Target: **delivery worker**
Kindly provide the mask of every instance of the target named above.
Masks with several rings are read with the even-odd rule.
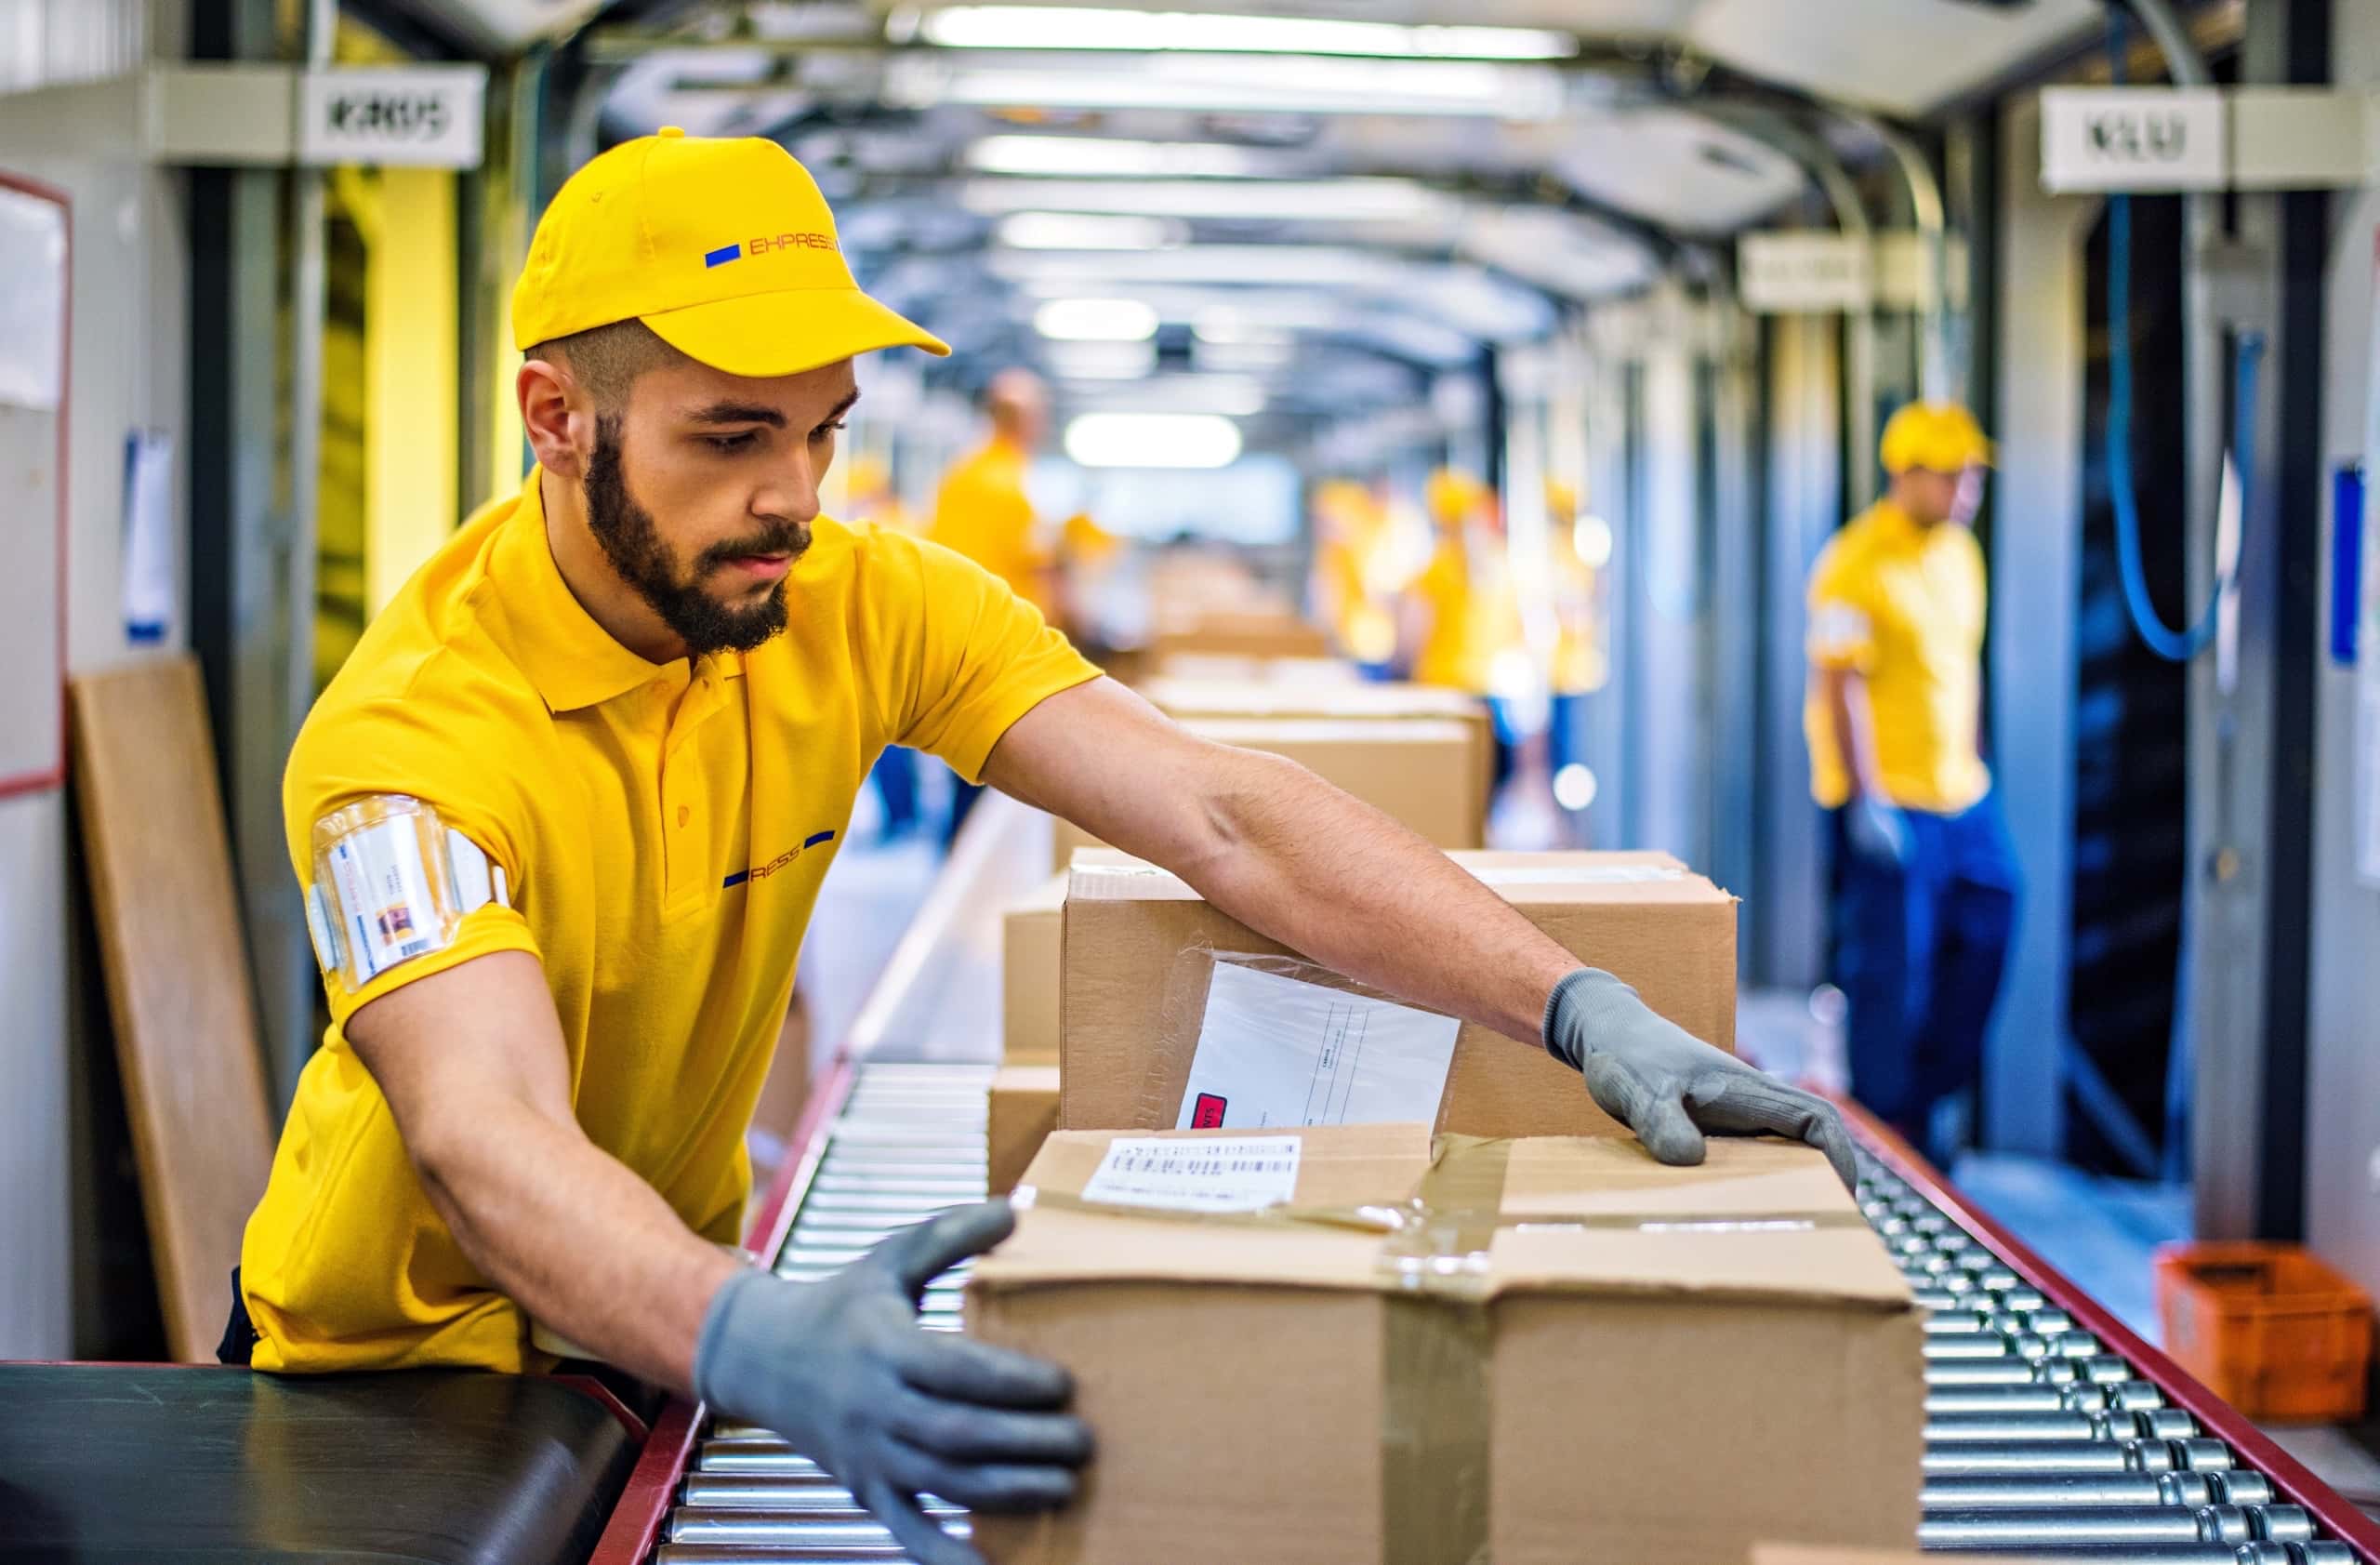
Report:
[[[1977,1085],[1984,1039],[2013,936],[2018,879],[1980,747],[1986,581],[1983,556],[1969,525],[1979,503],[1991,446],[1964,407],[1914,403],[1889,419],[1880,445],[1889,493],[1830,540],[1813,567],[1809,589],[1811,689],[1805,715],[1817,802],[1833,814],[1837,853],[1834,964],[1847,1001],[1847,1049],[1852,1090],[1864,1105],[1939,1161],[1952,1150],[1934,1127],[1936,1107]]]
[[[1049,619],[1058,617],[1060,592],[1055,552],[1038,521],[1025,484],[1029,462],[1049,433],[1049,401],[1045,384],[1028,369],[1009,368],[991,378],[981,402],[991,430],[985,443],[950,467],[938,489],[928,537],[986,568]],[[954,838],[981,792],[961,777],[956,784],[945,840]]]
[[[1013,592],[1049,616],[1056,610],[1055,551],[1039,524],[1025,484],[1029,462],[1048,435],[1049,396],[1040,379],[1027,369],[1011,368],[993,377],[981,400],[991,429],[986,443],[953,465],[939,486],[928,537],[979,564],[1007,583]]]
[[[1389,517],[1378,497],[1365,484],[1350,479],[1331,479],[1316,486],[1313,505],[1315,541],[1312,590],[1316,612],[1331,630],[1336,648],[1372,680],[1388,678],[1396,650],[1396,622],[1378,586],[1391,541]]]
[[[1010,1232],[1004,1202],[945,1213],[825,1280],[786,1281],[731,1253],[749,1191],[742,1137],[782,1018],[802,935],[869,763],[887,744],[908,744],[1180,873],[1218,907],[1337,970],[1554,1052],[1663,1160],[1696,1160],[1705,1132],[1783,1131],[1850,1160],[1831,1109],[1685,1034],[1411,833],[1289,762],[1196,739],[1092,668],[1001,579],[941,546],[820,515],[817,492],[855,396],[854,354],[939,342],[855,287],[815,182],[773,140],[693,139],[671,128],[607,151],[569,179],[542,217],[513,303],[522,421],[537,460],[519,492],[474,515],[380,614],[304,723],[284,778],[286,831],[324,976],[332,1025],[303,1077],[243,1251],[225,1357],[279,1373],[457,1365],[520,1373],[584,1356],[777,1431],[839,1478],[926,1565],[973,1560],[918,1508],[921,1492],[992,1511],[1062,1505],[1092,1447],[1059,1367],[915,1323],[926,1282]]]
[[[1450,468],[1436,470],[1425,483],[1423,502],[1437,540],[1429,563],[1410,585],[1408,622],[1418,622],[1418,636],[1410,665],[1415,683],[1460,690],[1483,700],[1490,714],[1495,750],[1490,799],[1501,791],[1515,767],[1522,734],[1514,702],[1497,690],[1500,659],[1524,648],[1520,617],[1495,492],[1474,476]]]

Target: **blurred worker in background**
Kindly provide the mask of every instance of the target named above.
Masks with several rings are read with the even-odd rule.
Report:
[[[871,453],[856,453],[849,459],[844,477],[844,514],[854,523],[868,523],[905,534],[915,534],[916,524],[892,488],[891,471],[884,459]],[[869,774],[883,811],[880,840],[893,842],[908,837],[920,824],[917,752],[904,746],[894,745],[886,747]]]
[[[1523,645],[1518,607],[1495,493],[1475,476],[1448,468],[1435,471],[1425,483],[1424,505],[1437,539],[1430,562],[1410,585],[1408,614],[1408,639],[1412,643],[1411,676],[1416,683],[1461,690],[1485,701],[1491,714],[1496,749],[1490,801],[1512,776],[1521,736],[1511,701],[1498,698],[1496,684],[1499,660]]]
[[[1056,618],[1061,597],[1056,551],[1038,520],[1026,485],[1030,461],[1048,437],[1050,419],[1048,391],[1039,378],[1027,369],[1014,366],[993,375],[981,400],[990,429],[985,443],[953,465],[941,482],[927,537],[981,564],[1049,618]],[[980,787],[957,778],[945,840],[953,839],[979,797]]]
[[[1337,649],[1373,680],[1386,679],[1392,671],[1397,642],[1395,620],[1383,596],[1377,589],[1382,558],[1390,543],[1388,512],[1369,487],[1351,479],[1331,479],[1317,486],[1313,502],[1315,542],[1313,576],[1314,612],[1332,634]]]
[[[1890,491],[1830,541],[1814,565],[1809,587],[1811,690],[1805,715],[1817,802],[1834,814],[1836,851],[1835,972],[1848,1002],[1847,1042],[1852,1092],[1863,1104],[1946,1168],[1959,1135],[1937,1126],[1937,1108],[1973,1092],[2016,919],[2018,877],[1982,753],[1981,663],[1987,597],[1984,558],[1969,525],[1978,508],[1992,449],[1969,412],[1951,404],[1911,404],[1891,418],[1880,443]]]

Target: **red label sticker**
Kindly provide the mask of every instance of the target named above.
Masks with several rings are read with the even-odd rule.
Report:
[[[1223,1127],[1226,1098],[1209,1093],[1200,1093],[1195,1101],[1192,1121],[1192,1128],[1206,1129]]]

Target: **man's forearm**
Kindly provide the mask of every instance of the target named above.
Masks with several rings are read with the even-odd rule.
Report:
[[[1853,671],[1840,670],[1825,675],[1828,706],[1853,800],[1868,797],[1883,800],[1889,798],[1883,789],[1875,741],[1871,710],[1864,679]]]
[[[683,1393],[692,1391],[694,1351],[712,1296],[741,1263],[689,1229],[654,1188],[569,1125],[560,1124],[523,1103],[475,1106],[468,1132],[416,1153],[430,1196],[470,1260],[538,1323],[607,1363]]]
[[[1292,763],[1244,750],[1229,753],[1207,813],[1214,833],[1206,850],[1176,868],[1209,901],[1250,926],[1351,977],[1525,1041],[1540,1041],[1544,1009],[1554,984],[1581,962],[1530,923],[1510,904],[1412,831]]]

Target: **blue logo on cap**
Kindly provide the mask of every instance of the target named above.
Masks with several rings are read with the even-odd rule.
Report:
[[[715,268],[742,258],[742,245],[738,243],[705,253],[704,260],[707,269]]]

